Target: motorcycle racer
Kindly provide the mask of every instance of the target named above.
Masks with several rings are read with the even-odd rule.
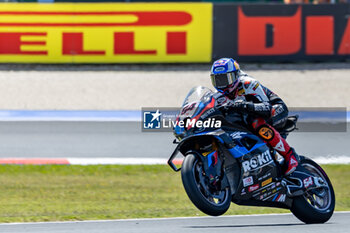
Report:
[[[233,58],[221,58],[213,63],[211,70],[211,81],[216,90],[229,99],[228,104],[223,107],[229,112],[242,112],[248,114],[247,122],[252,131],[265,141],[269,145],[277,151],[285,158],[285,175],[288,175],[295,171],[295,170],[298,165],[299,157],[295,151],[280,134],[277,130],[284,127],[288,116],[288,109],[282,99],[280,98],[273,92],[245,73],[241,70],[238,63]]]

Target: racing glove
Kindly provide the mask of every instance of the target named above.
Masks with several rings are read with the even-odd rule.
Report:
[[[227,106],[229,109],[237,112],[241,112],[254,115],[260,117],[266,118],[270,118],[271,116],[271,108],[270,104],[266,103],[254,103],[243,101],[236,101],[232,104]]]

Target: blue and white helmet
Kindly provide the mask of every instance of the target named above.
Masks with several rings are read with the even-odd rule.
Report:
[[[230,58],[222,58],[220,59],[215,61],[212,66],[211,69],[211,80],[213,85],[218,91],[223,92],[228,88],[232,88],[233,89],[237,86],[238,82],[238,74],[237,74],[240,69],[239,65],[234,59]]]

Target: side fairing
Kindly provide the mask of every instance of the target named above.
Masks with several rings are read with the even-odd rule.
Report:
[[[287,198],[287,190],[276,178],[280,176],[280,170],[279,165],[276,164],[270,149],[260,138],[250,133],[237,131],[229,133],[230,137],[233,139],[235,146],[229,150],[232,156],[235,157],[241,166],[241,177],[236,194],[234,196],[234,200],[236,200],[237,204],[241,204],[245,201],[256,201],[256,204],[276,206],[280,205],[287,207],[291,205],[291,199]]]

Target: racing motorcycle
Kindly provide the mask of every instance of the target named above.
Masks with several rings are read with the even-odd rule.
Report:
[[[192,88],[185,99],[179,114],[178,114],[174,128],[174,134],[176,138],[174,142],[177,146],[167,162],[174,171],[180,171],[184,188],[192,203],[200,210],[208,215],[217,216],[224,214],[230,206],[231,202],[240,205],[273,207],[289,209],[300,220],[308,224],[315,223],[323,223],[331,219],[335,206],[335,194],[330,180],[325,172],[316,162],[304,156],[300,156],[300,163],[295,172],[288,176],[284,176],[283,171],[284,158],[279,155],[261,139],[246,128],[245,116],[241,113],[226,113],[218,106],[224,106],[228,100],[220,93],[214,93],[208,88],[199,86]],[[289,116],[285,127],[280,132],[285,139],[295,128],[298,116]],[[181,167],[177,167],[174,162],[180,151],[184,158]]]

